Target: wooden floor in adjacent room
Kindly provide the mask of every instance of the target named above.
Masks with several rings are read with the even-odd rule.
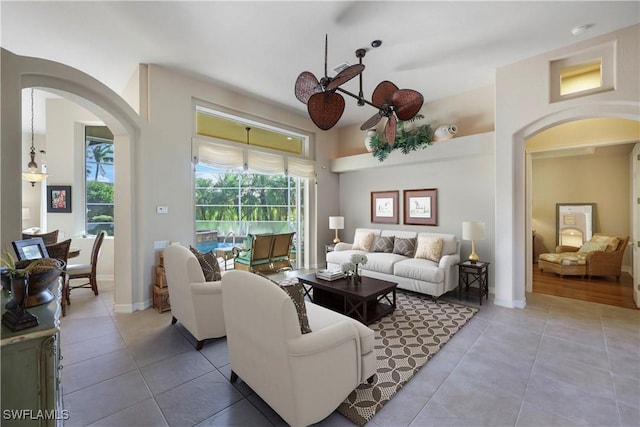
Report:
[[[623,272],[619,282],[615,281],[615,277],[598,277],[590,280],[585,277],[584,279],[579,276],[565,276],[561,279],[557,274],[551,273],[543,273],[539,271],[537,263],[533,265],[533,292],[546,294],[616,306],[627,308],[637,309],[633,299],[633,282],[632,277],[629,273]]]

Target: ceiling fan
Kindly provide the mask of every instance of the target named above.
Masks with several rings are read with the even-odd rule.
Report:
[[[356,49],[356,56],[359,60],[359,64],[352,65],[342,70],[334,77],[329,77],[327,71],[327,53],[328,38],[325,34],[325,49],[324,76],[319,81],[312,72],[306,71],[300,73],[295,84],[295,94],[298,100],[307,105],[307,109],[310,117],[316,126],[323,130],[331,129],[339,120],[344,112],[345,104],[344,98],[337,91],[357,99],[359,106],[367,104],[379,110],[361,126],[360,130],[366,130],[375,126],[383,117],[387,118],[384,135],[388,144],[393,145],[395,139],[397,119],[405,121],[414,117],[422,107],[423,97],[419,92],[409,89],[400,89],[392,82],[385,80],[378,84],[373,93],[371,102],[364,98],[362,87],[362,74],[365,68],[361,61],[366,53],[366,49]],[[339,86],[360,75],[360,86],[358,95],[352,93]],[[379,40],[371,44],[375,47],[380,45]]]

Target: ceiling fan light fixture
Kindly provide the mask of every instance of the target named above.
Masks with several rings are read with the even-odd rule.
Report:
[[[324,65],[325,75],[319,81],[312,72],[306,71],[300,73],[296,80],[295,87],[295,94],[298,100],[307,105],[309,116],[316,126],[323,130],[327,130],[336,125],[343,113],[345,104],[344,98],[338,92],[345,94],[357,100],[358,106],[369,105],[379,110],[361,126],[362,131],[374,127],[384,116],[388,119],[385,128],[385,138],[388,144],[393,145],[395,137],[397,120],[410,120],[418,113],[423,104],[424,98],[419,92],[409,89],[400,89],[390,81],[385,80],[378,85],[372,94],[372,101],[365,100],[362,89],[362,75],[365,67],[362,63],[362,59],[366,54],[367,50],[363,48],[357,49],[355,53],[360,62],[354,66],[344,63],[333,69],[339,73],[334,77],[328,77],[327,69],[328,35],[325,35],[325,58]],[[359,77],[360,85],[360,90],[357,95],[339,87],[355,77]],[[379,40],[374,40],[370,45],[376,49],[383,43]]]

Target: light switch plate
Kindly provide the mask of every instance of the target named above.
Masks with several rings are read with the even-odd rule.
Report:
[[[157,206],[157,214],[168,214],[168,206]]]

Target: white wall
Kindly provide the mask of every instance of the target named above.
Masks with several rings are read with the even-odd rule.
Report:
[[[640,48],[640,24],[625,29],[589,40],[497,69],[496,77],[496,236],[496,252],[502,256],[496,267],[496,304],[511,307],[524,307],[526,303],[525,290],[531,266],[527,259],[527,248],[531,249],[531,228],[527,216],[528,203],[525,185],[526,174],[525,165],[524,140],[538,132],[559,123],[589,117],[617,117],[639,120],[640,90],[640,69],[638,52]],[[549,61],[571,56],[607,43],[616,43],[616,89],[612,91],[554,103],[549,103],[550,83]]]

